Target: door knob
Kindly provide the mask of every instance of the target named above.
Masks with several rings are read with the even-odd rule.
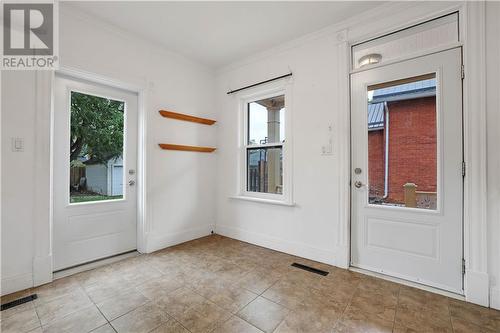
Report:
[[[362,183],[361,181],[356,181],[354,184],[356,188],[361,188],[363,184]]]
[[[135,185],[135,181],[133,180],[131,180],[128,182],[129,186],[134,186]]]

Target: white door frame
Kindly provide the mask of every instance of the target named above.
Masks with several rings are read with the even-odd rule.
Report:
[[[53,263],[52,259],[53,239],[53,148],[53,127],[54,111],[53,107],[55,72],[51,71],[37,71],[35,87],[36,93],[36,105],[37,109],[36,116],[36,156],[37,168],[36,172],[35,197],[36,201],[35,216],[41,217],[35,225],[34,232],[35,236],[33,267],[33,285],[36,286],[53,281]],[[145,134],[146,124],[146,102],[147,84],[141,85],[136,85],[74,68],[61,66],[56,72],[70,77],[137,93],[138,97],[138,123],[137,172],[137,251],[143,253],[147,250],[146,243],[147,239],[146,198],[145,188],[146,182],[146,138]]]
[[[463,60],[466,75],[463,81],[463,122],[464,158],[467,168],[464,180],[464,253],[466,273],[464,279],[464,289],[466,301],[489,307],[489,279],[487,263],[487,248],[486,189],[486,115],[485,82],[486,78],[485,57],[485,4],[481,2],[469,2],[458,5],[453,5],[442,10],[415,17],[411,10],[406,10],[407,17],[389,30],[377,26],[377,22],[372,23],[373,27],[369,30],[379,32],[371,35],[353,33],[347,29],[339,31],[336,36],[339,58],[337,64],[338,92],[341,97],[337,101],[337,110],[344,110],[340,126],[346,129],[339,138],[339,159],[345,161],[339,176],[339,183],[344,185],[339,188],[340,209],[338,218],[339,224],[339,234],[337,238],[337,250],[338,256],[335,261],[339,267],[350,268],[350,174],[351,169],[350,150],[350,100],[351,45],[404,28],[450,13],[459,11],[460,33],[460,42],[440,49],[432,50],[435,52],[458,46],[463,46]],[[402,4],[410,9],[412,4]]]

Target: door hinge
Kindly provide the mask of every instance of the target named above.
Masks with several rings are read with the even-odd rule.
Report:
[[[465,177],[466,173],[466,164],[464,160],[462,163],[462,177]]]
[[[465,77],[465,66],[463,65],[461,65],[461,79],[463,80]]]
[[[465,259],[462,259],[462,274],[465,275],[466,273],[466,266]]]

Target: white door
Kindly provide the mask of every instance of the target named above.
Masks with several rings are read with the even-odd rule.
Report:
[[[463,190],[461,48],[450,50],[360,72],[351,75],[352,181],[351,265],[356,267],[412,281],[457,293],[463,293],[462,261],[463,255],[462,226],[462,194]]]
[[[135,183],[135,172],[137,164],[137,114],[138,96],[134,93],[56,74],[55,85],[53,152],[53,196],[54,212],[53,239],[54,271],[136,249],[137,193]],[[123,159],[123,169],[127,172],[116,172],[113,167],[113,162]],[[108,185],[122,185],[121,190]],[[112,179],[120,173],[122,180]]]

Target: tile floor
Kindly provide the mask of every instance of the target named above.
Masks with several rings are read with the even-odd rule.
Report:
[[[500,332],[500,312],[356,273],[336,268],[216,235],[177,245],[149,255],[142,255],[58,280],[43,286],[3,297],[2,304],[33,292],[38,294],[38,300],[1,312],[1,329],[2,333],[76,332],[80,333],[145,332],[163,333],[174,332],[260,333],[265,332],[481,332],[489,333]],[[291,267],[292,262],[298,262],[331,272],[325,277]]]

